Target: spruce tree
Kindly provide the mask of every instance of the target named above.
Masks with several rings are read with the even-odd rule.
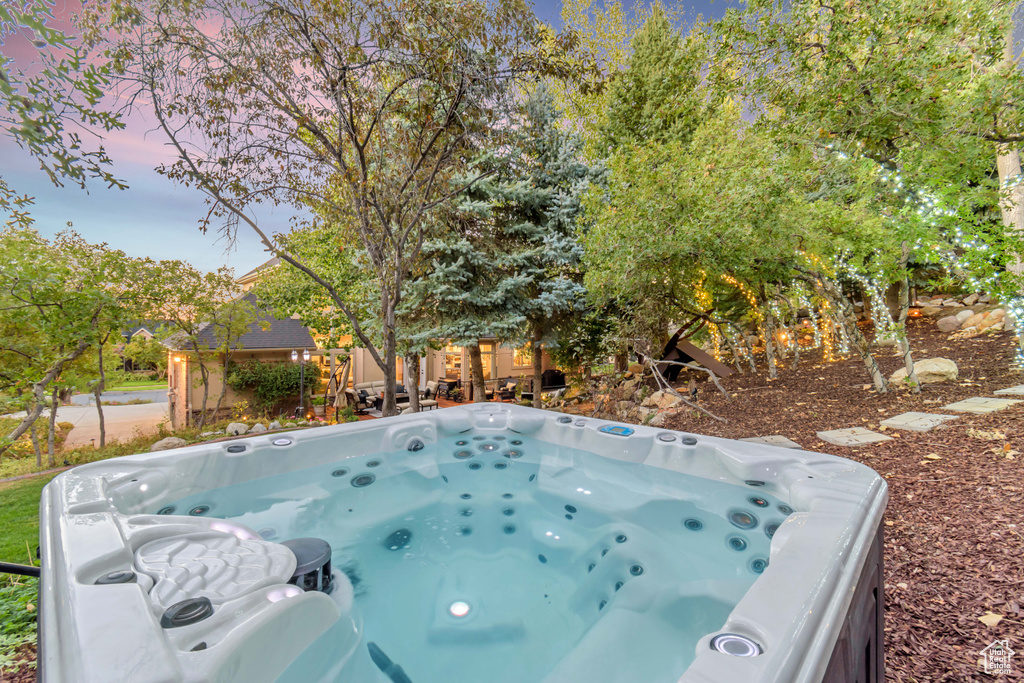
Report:
[[[510,343],[532,342],[534,358],[534,404],[539,406],[542,344],[551,341],[556,320],[581,307],[584,294],[579,267],[582,251],[577,239],[582,194],[602,172],[583,163],[580,138],[558,128],[559,113],[547,88],[541,85],[525,102],[517,132],[502,155],[483,158],[473,172],[490,171],[489,177],[474,184],[444,221],[448,228],[442,237],[424,242],[424,271],[409,282],[406,311],[421,310],[421,338],[442,338],[469,347],[475,394],[481,401],[484,394],[478,340],[486,335]]]

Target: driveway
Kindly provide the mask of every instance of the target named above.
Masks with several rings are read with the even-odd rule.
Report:
[[[160,389],[128,391],[108,391],[101,394],[101,401],[115,401],[121,403],[125,403],[130,400],[134,399],[149,400],[155,403],[168,403],[167,391],[166,387]],[[88,405],[94,405],[94,396],[91,394],[77,394],[71,397],[71,402],[75,405],[87,406]]]
[[[107,441],[127,441],[139,433],[155,432],[160,424],[168,421],[166,400],[164,403],[154,403],[138,405],[105,406],[103,410]],[[92,444],[99,445],[99,418],[95,406],[70,405],[58,407],[57,418],[58,422],[70,422],[75,424],[64,445],[71,448]],[[11,417],[24,417],[25,412],[12,415]],[[49,415],[48,411],[43,411],[45,416]],[[136,394],[141,392],[123,392]]]

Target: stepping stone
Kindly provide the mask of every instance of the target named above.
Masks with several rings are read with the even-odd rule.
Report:
[[[817,437],[822,440],[835,445],[844,446],[856,446],[892,440],[891,437],[859,427],[836,430],[817,432]]]
[[[993,392],[998,395],[1024,396],[1024,385],[1020,385],[1012,387],[1003,389]]]
[[[966,412],[982,414],[986,414],[996,412],[1007,408],[1014,404],[1019,403],[1019,400],[1004,399],[1000,398],[976,397],[972,397],[943,407],[943,409],[959,412]]]
[[[880,424],[888,428],[908,430],[919,432],[927,432],[948,420],[957,419],[958,416],[952,415],[945,415],[916,412],[908,412],[883,420]]]
[[[770,435],[770,436],[743,438],[740,441],[794,449],[803,449],[800,445],[793,441],[781,435]]]

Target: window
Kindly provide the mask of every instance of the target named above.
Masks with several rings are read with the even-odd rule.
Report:
[[[513,359],[514,366],[519,367],[527,367],[532,366],[533,360],[533,348],[529,345],[517,349],[515,349]]]

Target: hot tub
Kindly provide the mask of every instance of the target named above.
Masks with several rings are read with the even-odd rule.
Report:
[[[313,681],[357,683],[652,683],[884,681],[882,652],[881,523],[888,487],[872,469],[837,457],[595,420],[493,402],[348,425],[264,435],[83,465],[60,475],[45,488],[41,502],[40,667],[43,681]]]

